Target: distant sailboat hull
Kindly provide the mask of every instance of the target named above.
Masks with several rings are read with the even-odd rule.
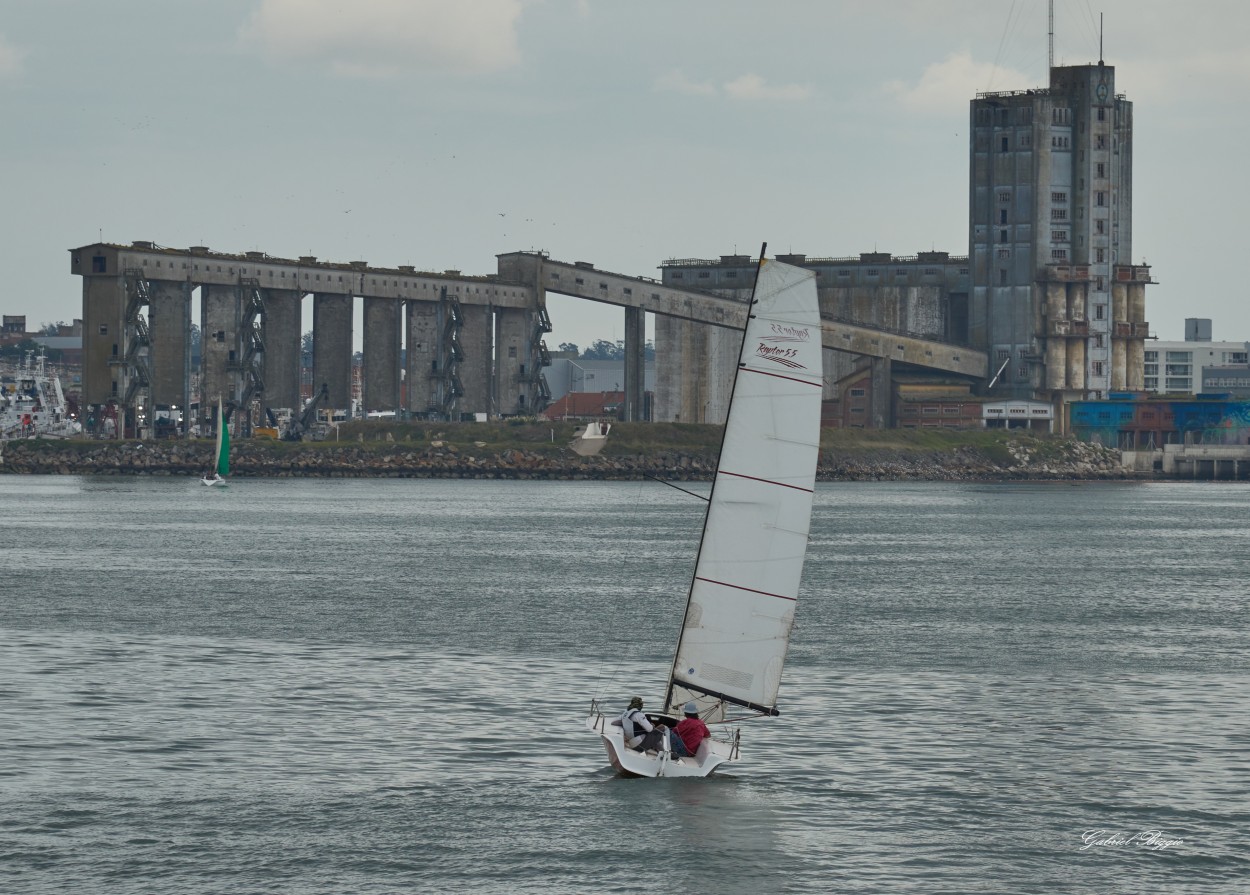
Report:
[[[219,398],[217,412],[216,439],[214,453],[214,464],[212,470],[201,478],[201,484],[207,486],[224,485],[229,471],[229,462],[230,442],[228,425],[225,417],[222,403]]]

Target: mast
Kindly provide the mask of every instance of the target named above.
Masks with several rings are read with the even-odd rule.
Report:
[[[679,655],[683,636],[693,594],[709,518],[712,507],[712,498],[715,492],[716,480],[714,475],[711,490],[708,497],[700,539],[699,551],[696,556],[687,596],[687,604],[685,608],[676,644],[663,706],[666,711],[671,700]],[[728,409],[718,452],[718,458],[723,456],[725,438],[729,428],[728,414],[732,413],[734,393],[738,386],[738,373],[742,366],[747,334],[752,316],[752,309],[756,303],[756,293],[768,243],[762,242],[756,272],[744,321],[737,365],[729,399]]]
[[[1054,0],[1049,0],[1048,7],[1049,24],[1048,39],[1048,69],[1054,67]]]

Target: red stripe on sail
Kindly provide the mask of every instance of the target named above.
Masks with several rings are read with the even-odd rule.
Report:
[[[730,476],[796,490],[808,493],[814,493],[814,489],[804,487],[767,479],[732,472],[723,470],[720,470],[718,474]]]
[[[796,602],[797,598],[755,589],[729,583],[701,577],[696,577],[696,580],[711,584],[727,587],[753,593]]]
[[[799,378],[780,374],[772,371],[744,366],[740,368],[744,372],[749,372],[758,374],[796,382],[807,385],[823,387],[823,383],[819,381],[806,380]]]

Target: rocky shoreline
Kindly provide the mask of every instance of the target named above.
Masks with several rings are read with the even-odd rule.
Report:
[[[241,477],[356,477],[566,480],[634,480],[653,477],[677,481],[709,480],[715,469],[715,455],[660,449],[629,454],[580,457],[566,449],[492,451],[448,445],[420,445],[404,443],[285,444],[256,440],[234,442],[230,475]],[[1059,441],[1043,452],[1024,443],[1007,441],[1004,450],[993,455],[970,445],[935,451],[822,451],[817,478],[823,481],[1133,480],[1145,477],[1121,467],[1118,451],[1075,441]],[[12,441],[0,444],[0,474],[199,476],[208,466],[212,448],[210,441],[84,442]]]

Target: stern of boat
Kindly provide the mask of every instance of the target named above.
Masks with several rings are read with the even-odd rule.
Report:
[[[660,753],[653,751],[642,753],[625,746],[622,727],[612,723],[616,716],[607,714],[597,700],[592,700],[590,712],[585,722],[587,729],[601,737],[611,765],[620,776],[631,777],[706,777],[713,773],[721,764],[738,758],[740,731],[736,728],[725,731],[719,738],[715,735],[701,743],[696,755],[692,757],[678,757],[666,752]]]

